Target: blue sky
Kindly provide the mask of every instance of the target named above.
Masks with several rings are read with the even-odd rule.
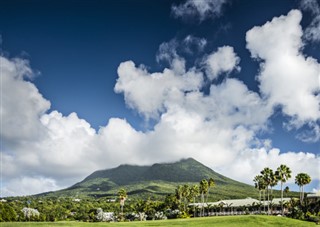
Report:
[[[2,195],[15,195],[53,190],[71,185],[97,169],[111,168],[123,163],[148,164],[192,157],[227,176],[248,183],[265,165],[274,168],[286,162],[295,172],[308,172],[314,180],[307,190],[319,189],[319,155],[320,145],[319,112],[320,6],[316,0],[296,1],[291,0],[275,1],[232,0],[188,1],[125,1],[14,1],[1,1],[0,8],[0,25],[2,62],[1,91],[3,96],[1,117]],[[25,181],[25,188],[16,188]],[[33,187],[27,182],[33,182]]]

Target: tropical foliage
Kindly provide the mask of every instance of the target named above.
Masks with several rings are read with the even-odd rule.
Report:
[[[270,214],[270,209],[275,205],[272,201],[272,187],[276,186],[280,181],[281,201],[281,211],[284,216],[284,208],[288,209],[287,215],[294,218],[304,220],[308,220],[313,221],[318,223],[320,220],[320,200],[308,201],[304,201],[304,191],[303,187],[311,182],[311,179],[309,175],[305,173],[300,173],[296,175],[295,179],[295,183],[299,186],[300,192],[300,196],[299,200],[292,198],[290,202],[283,202],[283,194],[288,195],[290,191],[287,185],[283,190],[283,184],[287,182],[287,180],[291,178],[291,171],[289,167],[282,164],[277,168],[275,172],[271,169],[269,167],[265,167],[260,173],[260,175],[255,176],[253,180],[255,188],[259,190],[260,205],[261,203],[261,192],[267,191],[267,200],[268,214]],[[271,191],[271,200],[269,195],[269,191]],[[265,205],[265,198],[263,203]]]

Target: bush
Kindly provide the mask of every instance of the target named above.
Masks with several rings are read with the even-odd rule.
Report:
[[[184,212],[180,212],[180,215],[179,213],[178,218],[190,218],[190,215],[187,213],[183,211]]]
[[[320,217],[318,216],[312,215],[308,217],[307,220],[313,222],[317,223],[315,224],[320,224]]]

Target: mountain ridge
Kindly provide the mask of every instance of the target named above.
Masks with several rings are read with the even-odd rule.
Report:
[[[164,163],[157,163],[147,166],[123,164],[111,169],[98,170],[89,175],[81,181],[68,188],[53,192],[44,193],[42,194],[52,196],[103,197],[116,197],[117,193],[120,188],[125,188],[130,197],[147,198],[153,198],[158,199],[166,195],[173,193],[178,185],[186,184],[191,185],[198,184],[203,179],[213,178],[215,182],[215,187],[210,192],[210,200],[245,198],[247,197],[258,198],[258,192],[253,186],[240,182],[234,180],[220,174],[192,158],[186,158],[176,162]]]

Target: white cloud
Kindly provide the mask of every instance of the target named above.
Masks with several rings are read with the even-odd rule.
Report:
[[[130,61],[121,63],[118,69],[118,73],[119,77],[115,86],[115,91],[118,93],[124,93],[124,97],[127,104],[130,108],[135,109],[141,114],[149,118],[156,118],[160,112],[163,112],[166,108],[167,103],[174,102],[182,96],[184,92],[197,91],[202,85],[203,78],[202,73],[196,72],[193,68],[186,72],[184,64],[173,58],[173,62],[177,61],[174,65],[173,69],[166,69],[161,73],[153,73],[151,74],[146,71],[143,66],[136,67],[134,63]]]
[[[6,195],[17,196],[21,196],[33,194],[36,194],[44,192],[52,191],[61,189],[56,185],[56,181],[53,179],[41,177],[26,177],[22,176],[22,177],[15,178],[8,181],[2,190],[3,194]]]
[[[320,158],[315,155],[316,154],[301,152],[280,152],[280,150],[276,148],[268,149],[262,147],[258,149],[247,149],[242,151],[235,160],[232,165],[223,168],[221,172],[225,173],[225,174],[229,172],[231,177],[233,177],[244,182],[252,183],[253,177],[258,174],[265,167],[269,167],[274,170],[282,164],[288,165],[292,172],[292,177],[287,183],[293,183],[296,175],[301,172],[305,172],[309,174],[313,180],[320,178],[318,170],[320,163]]]
[[[228,74],[232,72],[233,71],[240,71],[240,67],[238,65],[240,61],[240,59],[236,54],[234,51],[233,47],[227,46],[222,46],[224,47],[219,47],[217,51],[212,53],[206,58],[205,63],[206,67],[207,75],[211,81],[212,80],[217,79],[220,74],[224,73]]]
[[[2,98],[0,116],[2,120],[2,125],[1,138],[11,143],[16,143],[16,141],[21,141],[35,139],[44,133],[43,128],[38,118],[50,108],[50,102],[43,98],[36,87],[30,82],[24,80],[25,76],[29,79],[33,77],[33,73],[29,66],[28,61],[20,59],[14,59],[10,60],[0,56],[1,80],[1,96]]]
[[[315,125],[320,118],[320,112],[319,105],[320,97],[319,93],[320,89],[320,66],[316,59],[310,57],[306,57],[300,52],[303,46],[301,38],[303,34],[300,24],[302,16],[299,10],[291,10],[288,15],[275,18],[271,21],[260,27],[255,27],[248,31],[246,36],[247,46],[251,53],[252,57],[260,59],[263,62],[259,65],[261,69],[258,78],[260,85],[260,90],[265,97],[269,100],[270,104],[275,106],[280,105],[284,114],[291,117],[290,125],[299,128],[306,124],[311,123]]]
[[[178,5],[173,5],[171,9],[174,16],[178,18],[182,18],[182,19],[190,17],[194,17],[198,18],[200,22],[201,22],[208,18],[213,18],[221,16],[223,7],[223,5],[227,3],[227,0],[186,0],[186,2],[182,4]]]
[[[304,0],[300,2],[300,5],[302,9],[311,13],[313,17],[313,18],[309,26],[306,28],[304,36],[308,40],[319,42],[320,42],[320,5],[318,1],[316,0]]]

